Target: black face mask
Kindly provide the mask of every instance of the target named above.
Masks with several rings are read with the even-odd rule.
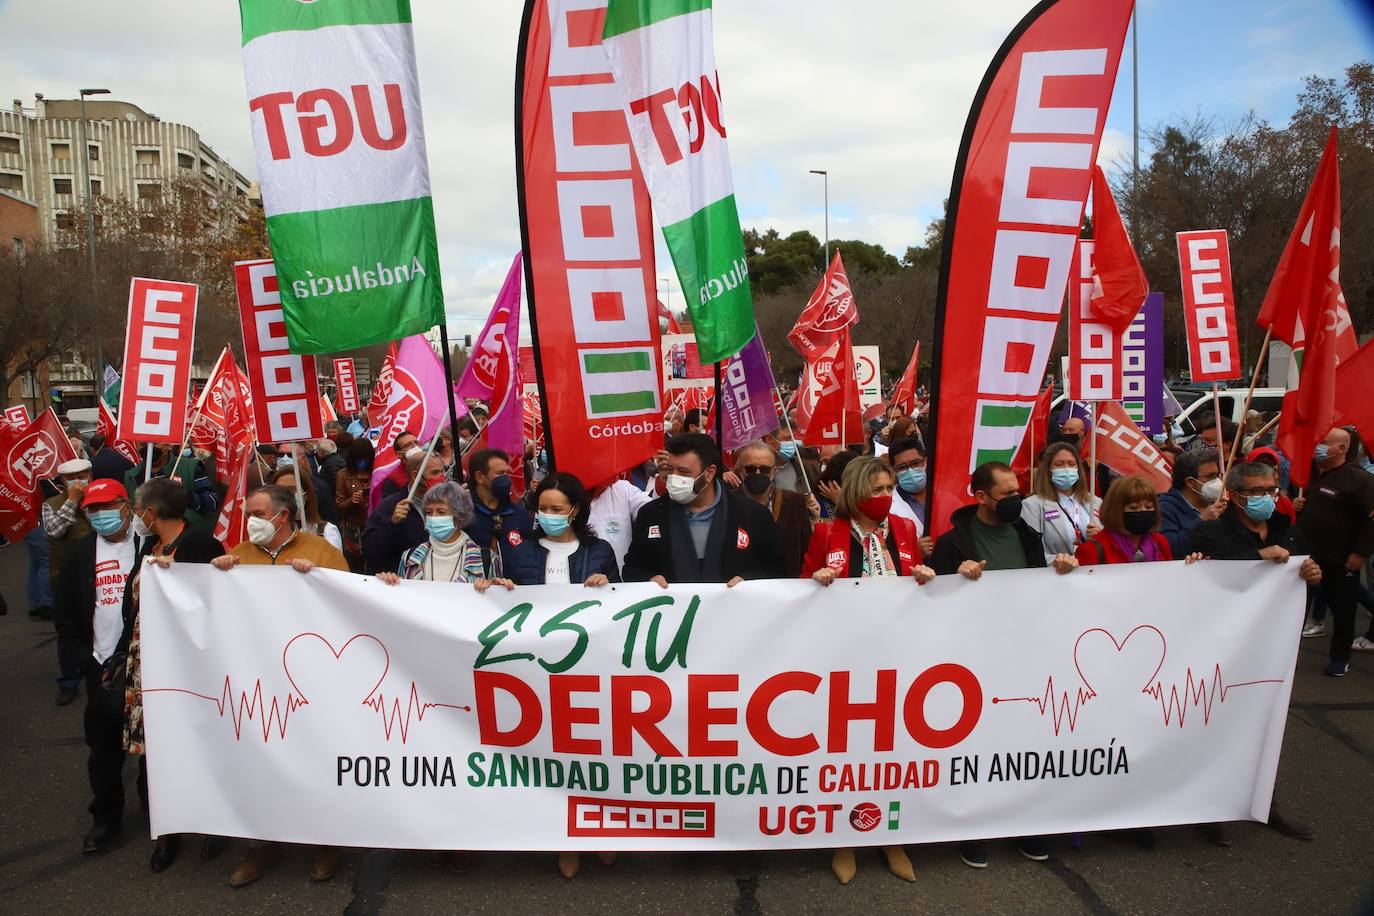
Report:
[[[999,500],[995,505],[994,512],[1000,522],[1007,523],[1012,523],[1021,517],[1022,505],[1022,496],[1017,493]]]
[[[745,477],[743,484],[745,490],[751,495],[756,496],[760,496],[766,493],[771,487],[773,482],[770,477],[762,475],[750,475]]]
[[[1142,536],[1148,533],[1154,528],[1156,521],[1156,512],[1152,510],[1145,510],[1141,511],[1128,511],[1123,513],[1124,526],[1127,532],[1133,535]]]

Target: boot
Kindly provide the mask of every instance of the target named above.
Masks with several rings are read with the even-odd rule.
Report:
[[[309,874],[311,880],[317,882],[329,881],[336,874],[341,860],[341,853],[337,847],[317,847],[312,857]]]
[[[234,871],[230,876],[229,883],[231,887],[243,887],[260,879],[268,870],[274,859],[274,847],[267,845],[256,845],[248,848]]]
[[[903,846],[883,846],[883,852],[886,858],[889,871],[893,874],[905,881],[912,882],[916,880],[915,870]]]
[[[568,879],[574,878],[580,870],[580,854],[576,852],[564,852],[559,854],[558,859],[558,869],[563,876]]]
[[[852,848],[838,848],[833,851],[831,867],[840,884],[847,885],[855,877],[857,870],[854,851]]]

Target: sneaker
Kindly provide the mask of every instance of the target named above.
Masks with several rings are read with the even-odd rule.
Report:
[[[56,698],[55,705],[60,706],[64,706],[69,705],[74,702],[77,697],[79,689],[76,685],[60,687]]]
[[[1325,636],[1328,632],[1328,628],[1326,623],[1321,621],[1314,621],[1304,627],[1301,634],[1303,638],[1320,637]]]
[[[985,841],[970,841],[959,844],[960,859],[969,867],[979,869],[986,868],[988,864],[987,847]]]
[[[1365,636],[1361,636],[1352,641],[1352,651],[1367,652],[1374,652],[1374,642]]]
[[[1022,855],[1033,861],[1047,861],[1050,856],[1050,849],[1048,840],[1044,837],[1027,837],[1018,840],[1018,848]]]
[[[1347,674],[1350,666],[1349,661],[1332,661],[1327,667],[1324,672],[1327,676],[1336,677],[1341,677]]]

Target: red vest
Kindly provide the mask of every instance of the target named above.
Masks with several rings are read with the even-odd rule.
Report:
[[[819,522],[813,533],[803,564],[801,578],[809,578],[819,569],[826,566],[833,568],[840,577],[850,577],[855,541],[848,519],[836,519]],[[888,546],[901,576],[908,576],[923,560],[914,523],[905,517],[889,515],[888,519],[889,533]]]

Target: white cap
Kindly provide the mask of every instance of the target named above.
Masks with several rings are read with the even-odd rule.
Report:
[[[64,462],[57,467],[56,472],[59,475],[71,475],[83,473],[91,470],[92,466],[91,461],[84,459],[78,458]]]

